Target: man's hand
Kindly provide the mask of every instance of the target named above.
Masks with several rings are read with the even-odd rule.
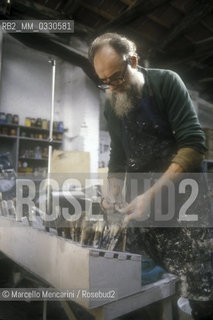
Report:
[[[149,217],[150,211],[150,206],[151,196],[149,192],[147,192],[143,194],[138,196],[130,203],[124,208],[122,209],[117,208],[117,212],[118,211],[123,214],[127,214],[124,218],[124,225],[126,225],[128,224],[130,220],[138,220],[142,221]]]
[[[149,217],[150,211],[150,205],[152,200],[155,196],[158,191],[165,185],[166,185],[168,181],[174,181],[181,172],[183,172],[183,168],[178,164],[176,163],[172,163],[166,171],[156,183],[147,191],[143,194],[136,197],[128,206],[121,210],[117,209],[120,213],[128,214],[124,217],[124,225],[127,225],[130,220],[138,220],[143,221]]]

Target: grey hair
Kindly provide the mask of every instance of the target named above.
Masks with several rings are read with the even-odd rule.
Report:
[[[115,33],[106,33],[102,35],[101,35],[94,40],[91,44],[89,48],[88,55],[89,61],[93,64],[95,54],[96,54],[99,49],[106,45],[110,45],[117,53],[121,55],[132,56],[137,56],[136,47],[135,43],[130,40],[126,37],[122,35]]]

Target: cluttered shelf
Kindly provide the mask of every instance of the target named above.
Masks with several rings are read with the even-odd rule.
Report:
[[[19,127],[22,129],[27,130],[29,130],[34,131],[32,130],[44,132],[49,132],[49,128],[45,128],[47,129],[40,127],[32,126],[28,126],[20,125]],[[64,131],[63,127],[61,125],[61,130],[55,129],[53,129],[53,132],[60,133]]]
[[[0,113],[0,138],[1,142],[0,147],[0,153],[9,152],[16,172],[29,173],[46,170],[48,155],[48,150],[50,127],[50,122],[46,119],[37,118],[37,119],[26,117],[24,125],[19,125],[19,116],[10,114]],[[54,121],[53,124],[52,144],[54,149],[60,149],[62,146],[64,129],[62,121]]]

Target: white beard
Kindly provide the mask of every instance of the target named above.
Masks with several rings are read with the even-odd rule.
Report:
[[[144,78],[143,74],[135,69],[132,68],[128,68],[128,83],[129,83],[125,89],[125,91],[119,92],[108,90],[107,89],[106,94],[110,101],[112,107],[119,118],[122,118],[128,114],[135,106],[135,105],[142,95],[142,89],[145,81]]]

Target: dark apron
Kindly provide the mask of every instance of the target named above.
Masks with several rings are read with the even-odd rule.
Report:
[[[180,294],[191,299],[200,300],[204,300],[213,299],[213,252],[211,234],[207,228],[155,228],[128,228],[127,246],[127,250],[137,253],[141,253],[144,251],[151,256],[156,263],[164,267],[166,270],[179,276],[182,281],[180,283]],[[122,126],[123,134],[123,146],[126,154],[127,164],[127,177],[126,181],[127,197],[127,202],[131,201],[135,197],[131,197],[129,187],[132,174],[140,176],[140,172],[160,172],[163,174],[168,167],[177,151],[177,147],[168,120],[160,110],[154,98],[152,90],[150,86],[148,77],[145,72],[146,94],[137,107],[128,114],[123,120]],[[144,193],[143,186],[139,178],[138,190],[138,194]]]
[[[122,128],[123,146],[126,154],[127,162],[127,172],[163,172],[168,166],[177,149],[175,141],[168,120],[160,111],[157,105],[152,92],[147,75],[145,74],[146,87],[145,91],[145,95],[134,110],[129,113],[128,116],[123,118]]]

